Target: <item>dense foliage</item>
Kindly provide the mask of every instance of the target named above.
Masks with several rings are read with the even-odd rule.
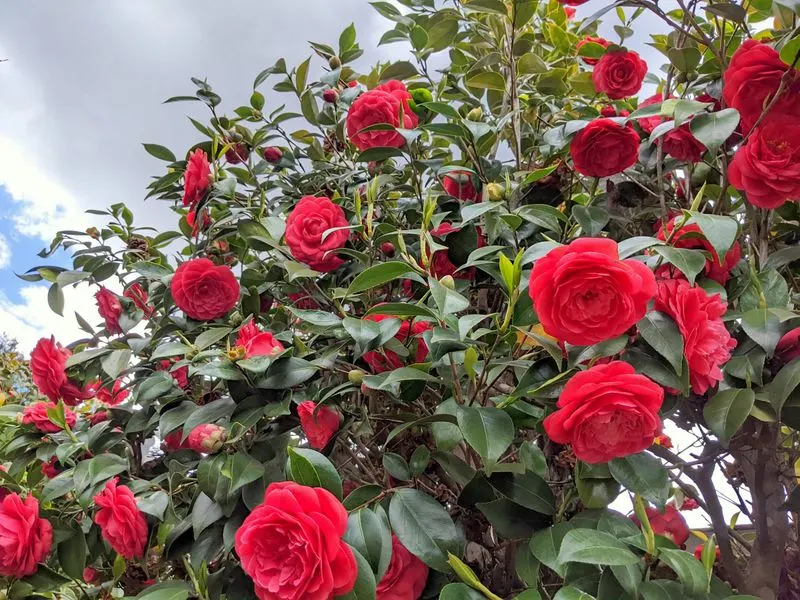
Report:
[[[248,104],[228,109],[210,83],[194,78],[195,94],[168,99],[207,106],[209,119],[192,121],[199,143],[176,154],[157,143],[144,148],[167,165],[149,186],[149,201],[169,202],[176,214],[174,231],[140,228],[126,205],[93,212],[109,219],[104,228],[61,232],[42,258],[66,248],[74,267],[36,266],[22,278],[50,282],[50,306],[61,314],[64,287],[92,285],[99,315],[76,315],[86,339],[44,338],[29,363],[37,394],[4,394],[0,418],[0,597],[279,600],[555,599],[800,598],[797,465],[800,446],[800,315],[797,311],[800,256],[800,37],[792,0],[681,1],[671,12],[648,0],[615,1],[590,17],[581,0],[399,0],[371,4],[392,26],[380,43],[410,42],[410,59],[362,70],[356,30],[348,26],[336,44],[311,43],[315,55],[294,68],[281,59],[256,77]],[[664,64],[649,64],[624,44],[645,15],[655,15],[665,30],[650,37]],[[682,512],[694,508],[708,516],[711,533],[691,533]],[[633,500],[629,516],[607,508],[621,493]],[[600,19],[616,21],[614,40],[597,36]],[[722,502],[733,503],[737,517],[726,520]]]

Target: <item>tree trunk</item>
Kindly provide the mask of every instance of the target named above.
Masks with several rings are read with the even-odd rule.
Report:
[[[746,482],[752,496],[752,518],[756,536],[749,561],[744,592],[754,595],[763,600],[777,600],[779,596],[780,577],[784,564],[784,557],[789,525],[788,512],[781,508],[786,499],[785,490],[781,483],[781,463],[778,453],[778,424],[757,423],[753,428],[751,435],[744,437],[732,450],[744,474]]]

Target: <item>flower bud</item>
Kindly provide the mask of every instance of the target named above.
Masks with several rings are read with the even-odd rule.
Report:
[[[381,252],[388,257],[393,257],[395,253],[395,249],[394,245],[390,242],[383,242],[380,247]]]
[[[329,65],[331,69],[337,69],[341,67],[342,65],[341,59],[337,56],[332,56],[329,60]]]
[[[330,88],[323,91],[323,100],[328,103],[336,103],[338,99],[339,95],[335,89]]]
[[[188,446],[193,450],[200,453],[214,454],[220,451],[228,437],[227,430],[220,426],[212,424],[203,424],[194,428],[187,438]]]
[[[481,121],[483,117],[483,113],[482,108],[476,107],[469,111],[466,117],[467,120],[476,122]]]
[[[495,183],[491,183],[487,185],[487,194],[490,201],[500,201],[504,200],[505,196],[505,190],[503,186],[499,184]]]
[[[364,372],[358,369],[353,369],[348,372],[348,380],[355,385],[361,385],[363,381]]]
[[[452,290],[456,289],[455,288],[455,283],[454,278],[450,275],[446,275],[439,280],[442,285]]]
[[[267,162],[273,164],[278,163],[281,159],[283,155],[282,151],[280,148],[273,146],[264,149],[264,157]]]

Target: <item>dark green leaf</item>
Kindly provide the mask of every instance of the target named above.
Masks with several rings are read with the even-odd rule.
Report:
[[[311,449],[295,448],[288,448],[289,459],[288,464],[291,477],[295,482],[311,487],[323,487],[341,499],[343,494],[341,478],[336,469],[329,459],[322,454]]]
[[[650,311],[637,324],[637,328],[643,339],[655,350],[668,361],[678,375],[682,374],[683,356],[683,339],[676,323],[665,314],[657,311]]]
[[[565,535],[561,544],[557,560],[561,565],[570,562],[576,562],[600,565],[625,565],[638,563],[641,559],[635,554],[622,542],[615,537],[605,532],[589,529],[573,529]]]
[[[670,481],[666,470],[659,459],[647,453],[643,453],[617,458],[611,461],[608,466],[612,476],[627,489],[638,494],[657,505],[663,507],[670,494]]]
[[[170,162],[174,162],[177,160],[174,154],[167,148],[163,146],[156,144],[148,143],[144,143],[143,145],[146,151],[151,155],[161,160]]]

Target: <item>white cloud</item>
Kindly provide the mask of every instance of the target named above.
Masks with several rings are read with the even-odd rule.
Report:
[[[10,263],[12,254],[10,245],[7,238],[0,233],[0,269],[7,267]]]
[[[79,339],[87,337],[85,333],[80,330],[73,315],[76,310],[93,325],[101,319],[97,316],[93,294],[95,290],[85,285],[64,289],[65,301],[64,318],[56,314],[49,308],[47,300],[48,287],[44,285],[26,285],[20,289],[22,303],[14,303],[0,291],[0,333],[4,333],[18,341],[20,351],[27,356],[40,338],[54,335],[58,341],[65,345]]]

